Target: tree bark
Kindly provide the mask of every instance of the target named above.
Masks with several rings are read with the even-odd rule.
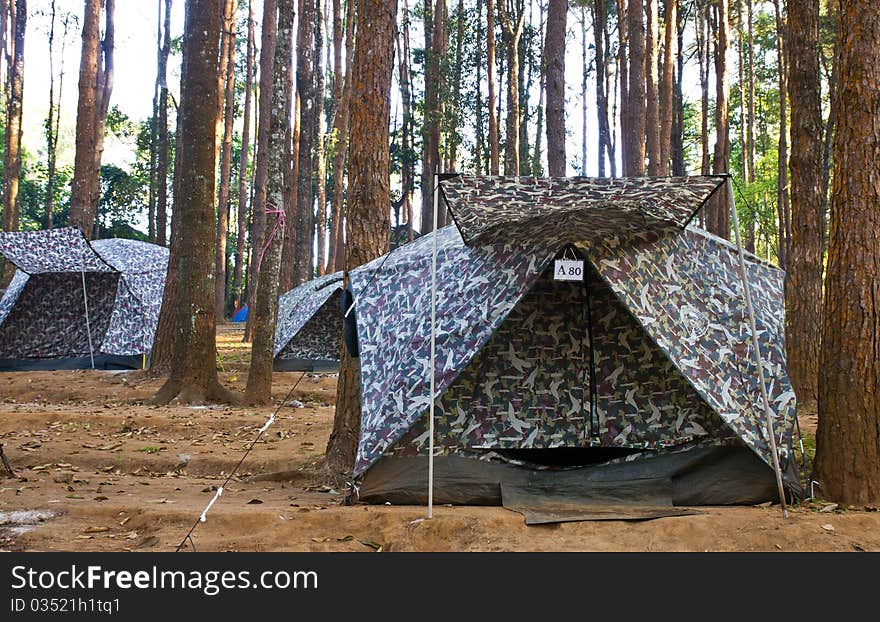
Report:
[[[643,10],[643,0],[629,0],[627,15],[627,35],[629,54],[627,97],[627,126],[623,131],[626,145],[625,152],[624,171],[626,176],[643,176],[645,171],[646,113],[645,44],[646,40]]]
[[[245,391],[245,402],[252,405],[269,403],[271,399],[272,373],[274,356],[274,337],[277,317],[279,276],[284,234],[284,212],[280,209],[283,204],[284,182],[284,170],[287,151],[286,144],[289,138],[288,98],[289,60],[293,51],[287,41],[292,40],[294,9],[293,0],[278,0],[277,27],[270,116],[267,197],[266,206],[276,213],[268,215],[266,235],[257,260],[260,265],[260,277],[257,287],[254,306],[251,311],[254,316],[252,349],[247,383]]]
[[[170,17],[172,5],[172,0],[165,0],[165,12],[164,37],[159,68],[160,89],[158,102],[159,124],[158,130],[157,179],[156,234],[156,243],[162,246],[166,244],[168,156],[168,121],[167,116],[168,104],[167,67],[171,44],[170,29]]]
[[[403,119],[402,128],[401,187],[402,208],[408,225],[408,238],[412,242],[413,230],[412,216],[413,212],[414,170],[413,154],[413,130],[412,95],[410,67],[409,13],[407,0],[403,0],[403,7],[404,19],[397,37],[399,79],[401,94]],[[481,158],[478,147],[478,154],[475,160],[479,171]],[[481,126],[481,120],[477,124],[478,134]],[[478,135],[477,142],[479,144],[480,140]],[[479,106],[479,97],[476,105]]]
[[[27,14],[27,0],[15,0],[14,16],[11,22],[13,37],[12,61],[8,69],[7,78],[9,82],[9,94],[6,119],[3,179],[3,231],[17,231],[19,227],[19,191],[21,172],[21,149],[23,102],[24,54]],[[6,266],[3,282],[8,283],[14,273],[11,263],[6,262]]]
[[[840,0],[838,82],[835,97],[839,112],[833,143],[833,173],[830,232],[819,381],[819,418],[814,478],[820,482],[822,496],[835,501],[859,506],[880,504],[880,338],[880,208],[880,187],[876,165],[880,156],[880,48],[876,43],[880,30],[880,5],[871,0]]]
[[[800,404],[812,410],[818,397],[818,364],[821,342],[815,337],[821,334],[822,318],[822,279],[824,252],[824,216],[825,200],[823,188],[822,133],[819,63],[819,2],[792,2],[789,6],[787,38],[789,99],[791,103],[791,152],[789,162],[791,182],[791,245],[786,278],[786,343],[788,372]]]
[[[546,107],[548,172],[550,176],[564,176],[566,171],[565,126],[565,47],[568,7],[568,0],[550,0],[548,7],[544,54],[546,70]],[[597,74],[600,59],[597,51]]]
[[[316,93],[315,73],[316,67],[316,0],[300,0],[300,13],[297,36],[297,58],[296,81],[297,89],[300,99],[300,131],[298,161],[297,196],[294,230],[295,237],[288,243],[292,243],[293,271],[291,286],[295,286],[312,278],[312,246],[314,194],[313,188],[315,135],[320,111]]]
[[[233,281],[233,295],[236,307],[241,305],[244,286],[243,282],[247,228],[248,202],[248,172],[250,156],[250,129],[253,83],[254,55],[254,39],[253,0],[248,0],[247,37],[246,70],[241,148],[238,181],[238,203],[236,253]]]
[[[789,264],[789,258],[791,243],[790,207],[788,173],[788,142],[787,69],[787,51],[784,41],[785,25],[783,11],[782,0],[775,0],[774,5],[777,31],[776,35],[777,39],[779,99],[779,113],[780,123],[778,147],[777,202],[777,210],[779,237],[777,256],[780,268],[787,271]]]
[[[92,235],[97,235],[97,214],[100,200],[101,164],[104,150],[105,128],[114,79],[114,71],[115,25],[114,21],[115,5],[115,0],[104,0],[105,30],[98,61],[99,65],[97,74],[96,97],[95,148],[93,156],[91,183],[92,187],[90,192],[91,202],[88,213],[87,222],[91,223]]]
[[[187,4],[183,53],[179,132],[181,136],[180,147],[180,183],[176,193],[175,215],[179,213],[179,256],[170,259],[178,263],[177,286],[177,337],[172,359],[170,376],[154,398],[155,403],[167,403],[175,399],[183,403],[223,402],[234,401],[234,396],[219,384],[216,368],[213,253],[215,241],[214,221],[216,113],[220,96],[217,79],[220,30],[219,3],[215,0],[190,0]]]
[[[660,92],[659,168],[657,174],[663,176],[669,175],[670,155],[673,141],[672,132],[675,96],[674,91],[674,64],[678,27],[678,0],[664,0],[665,14],[665,22],[663,60],[663,67]]]
[[[347,4],[345,26],[345,74],[342,89],[342,95],[334,121],[334,130],[337,142],[333,162],[333,190],[331,210],[331,218],[332,224],[330,242],[332,266],[331,270],[335,272],[343,269],[344,263],[343,252],[344,248],[343,231],[345,217],[344,206],[344,181],[345,165],[348,148],[351,92],[352,67],[354,55],[355,17],[355,0],[349,0]]]
[[[317,266],[316,272],[319,276],[325,274],[327,233],[326,155],[325,139],[326,131],[324,109],[325,89],[326,85],[324,69],[321,61],[324,43],[322,10],[319,3],[316,7],[316,42],[315,47],[316,73],[316,130],[315,153],[315,173],[316,181],[315,186],[317,203],[316,226]]]
[[[618,27],[618,70],[621,138],[620,142],[623,174],[626,174],[629,158],[627,141],[631,120],[629,93],[628,50],[628,11],[627,0],[616,0],[617,5]]]
[[[646,15],[645,66],[646,94],[646,114],[645,133],[646,153],[648,160],[648,176],[661,176],[660,145],[660,103],[658,61],[659,55],[659,9],[658,0],[645,0]]]
[[[525,11],[520,7],[515,7],[511,0],[498,0],[498,13],[502,29],[502,37],[505,44],[507,56],[507,111],[505,139],[504,175],[518,176],[520,172],[520,97],[519,91],[520,71],[519,67],[520,55],[520,39],[524,28]],[[505,6],[505,2],[509,2],[511,6]]]
[[[686,175],[685,164],[684,133],[684,101],[682,83],[682,78],[684,66],[684,40],[685,24],[684,11],[679,11],[677,15],[677,35],[676,68],[674,79],[674,94],[671,155],[672,163],[672,176],[682,176]]]
[[[223,105],[219,109],[218,119],[222,119],[222,134],[220,162],[219,189],[217,207],[217,242],[215,256],[216,287],[215,294],[216,316],[220,322],[225,318],[227,295],[227,234],[229,223],[231,171],[232,165],[232,147],[235,94],[235,52],[237,0],[225,0],[224,8],[222,36],[224,40],[220,62],[225,65],[221,87]]]
[[[709,120],[709,82],[708,78],[710,62],[709,43],[709,9],[706,5],[698,4],[696,24],[697,28],[696,36],[701,90],[701,125],[700,132],[701,154],[701,174],[707,176],[710,172],[709,134],[708,130]],[[701,222],[705,217],[702,210],[700,214]]]
[[[715,77],[716,91],[715,121],[716,139],[713,156],[712,173],[717,174],[729,172],[730,147],[729,130],[729,78],[726,58],[729,34],[729,0],[719,0],[714,7],[716,26],[716,35],[714,45]],[[708,205],[707,230],[727,240],[730,236],[730,221],[729,204],[727,196],[727,185],[725,185],[715,195]]]
[[[261,39],[259,69],[259,89],[257,121],[257,144],[255,157],[254,184],[251,212],[251,229],[250,233],[251,253],[248,274],[248,306],[253,307],[259,277],[259,267],[256,261],[263,242],[263,235],[266,223],[266,197],[268,178],[269,136],[273,71],[277,33],[277,0],[264,0],[261,27]],[[253,328],[253,319],[249,313],[244,336],[245,342],[251,339]]]
[[[100,46],[100,21],[102,0],[85,0],[83,20],[82,42],[79,77],[79,93],[76,128],[74,169],[70,200],[70,224],[81,228],[87,237],[91,237],[92,223],[90,212],[93,201],[93,177],[98,173],[94,169],[94,158],[96,150],[97,124],[97,92],[96,87],[98,79]]]
[[[488,128],[489,160],[489,175],[498,175],[500,170],[499,132],[498,125],[498,119],[496,111],[496,78],[495,19],[494,0],[486,0],[486,15],[487,61],[486,59],[488,93],[487,98]]]
[[[357,43],[354,61],[352,87],[349,217],[346,221],[347,232],[346,263],[350,266],[361,265],[388,251],[390,239],[389,207],[390,201],[389,123],[390,113],[390,90],[393,67],[393,40],[397,3],[383,0],[359,0],[358,5]],[[349,356],[343,345],[333,429],[326,449],[327,467],[331,476],[339,480],[350,476],[355,459],[360,427],[360,398],[358,365]]]

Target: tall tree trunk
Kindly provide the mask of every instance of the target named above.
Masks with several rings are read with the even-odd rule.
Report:
[[[347,266],[361,265],[388,251],[390,239],[388,207],[390,203],[389,119],[390,115],[390,90],[393,67],[393,39],[397,2],[382,0],[359,0],[358,5],[357,43],[354,61],[352,87],[349,216],[346,221],[347,232],[346,261]],[[327,467],[332,477],[341,480],[350,475],[354,464],[360,428],[359,366],[357,360],[351,358],[343,345],[333,429],[326,449]]]
[[[568,0],[550,0],[548,6],[544,55],[546,71],[547,145],[548,171],[550,176],[564,176],[566,171],[565,128],[565,47],[568,7]],[[597,73],[602,72],[598,68],[601,61],[597,51]]]
[[[188,0],[186,14],[182,71],[182,87],[179,124],[180,142],[180,183],[175,194],[175,218],[179,214],[179,255],[170,259],[178,265],[177,284],[177,337],[172,359],[170,376],[154,398],[156,403],[167,403],[175,399],[185,403],[197,403],[234,400],[234,396],[219,384],[216,372],[213,255],[215,240],[214,220],[216,113],[220,96],[217,79],[220,30],[220,6],[216,0]]]
[[[325,75],[321,60],[324,43],[322,23],[323,24],[322,10],[319,2],[316,6],[316,34],[315,53],[316,67],[315,71],[316,81],[316,104],[315,181],[317,205],[316,224],[317,274],[322,276],[325,272],[327,233],[326,167],[324,102],[325,96]]]
[[[331,211],[331,225],[330,242],[332,266],[331,271],[335,272],[343,269],[344,265],[343,250],[344,250],[343,227],[345,218],[344,209],[345,198],[344,193],[344,181],[345,165],[348,148],[352,68],[354,52],[355,21],[356,17],[354,0],[349,0],[347,4],[345,26],[345,74],[342,87],[342,94],[334,121],[334,132],[337,139],[333,162],[333,189]]]
[[[248,306],[252,308],[259,279],[259,266],[257,261],[263,242],[263,236],[266,223],[266,197],[267,190],[271,102],[273,79],[273,72],[277,34],[277,0],[264,0],[261,27],[261,39],[259,69],[259,92],[257,114],[257,144],[255,157],[254,184],[251,212],[251,229],[250,233],[251,253],[248,274]],[[244,337],[245,341],[250,340],[253,328],[252,314],[249,314]]]
[[[486,0],[486,4],[487,72],[488,98],[487,102],[488,124],[489,162],[489,175],[498,175],[500,170],[499,135],[496,107],[496,70],[495,21],[494,0]],[[423,231],[427,231],[423,224]]]
[[[729,79],[726,58],[728,48],[729,28],[729,0],[719,0],[714,7],[716,26],[714,49],[716,95],[715,118],[716,139],[713,156],[713,175],[729,172],[730,145],[729,134]],[[715,195],[708,205],[707,230],[725,239],[730,237],[730,216],[726,184]]]
[[[669,175],[669,169],[671,149],[673,143],[672,132],[675,96],[674,89],[674,60],[676,56],[676,47],[678,28],[678,0],[664,0],[665,14],[663,62],[663,67],[660,92],[659,168],[657,174],[663,176]]]
[[[165,0],[165,10],[164,37],[159,67],[159,85],[158,114],[159,112],[157,142],[157,168],[156,177],[157,181],[156,230],[156,243],[163,246],[166,244],[167,203],[168,196],[167,189],[168,165],[168,121],[167,117],[168,105],[167,67],[171,44],[170,29],[170,17],[172,5],[172,0]]]
[[[294,89],[293,56],[293,36],[292,27],[286,30],[281,29],[279,21],[279,30],[276,45],[276,59],[284,59],[286,66],[286,78],[282,85],[284,92],[285,111],[284,115],[285,125],[283,180],[283,209],[286,216],[279,285],[279,294],[294,288],[294,273],[297,250],[295,246],[297,221],[296,212],[299,193],[300,165],[299,155],[301,130],[301,104],[300,93]],[[282,12],[280,22],[288,19]],[[280,53],[278,48],[284,48]]]
[[[629,57],[627,97],[628,119],[628,127],[624,128],[624,139],[626,143],[624,168],[625,176],[643,176],[645,171],[646,113],[645,44],[646,40],[643,10],[643,0],[629,0],[627,15],[627,34]]]
[[[446,35],[445,22],[446,4],[445,0],[437,0],[432,8],[430,0],[425,1],[425,32],[426,40],[424,142],[423,153],[421,227],[423,233],[432,230],[433,224],[431,216],[433,212],[432,187],[434,172],[441,164],[440,147],[441,128],[443,124],[441,95],[444,91],[445,83],[443,77],[442,59],[446,49]],[[438,226],[442,226],[442,217],[438,221]]]
[[[755,180],[755,73],[753,27],[753,11],[752,0],[746,0],[747,10],[746,20],[747,36],[747,64],[748,68],[747,77],[748,88],[747,99],[747,143],[748,147],[747,156],[749,176],[744,180],[751,185]]]
[[[312,245],[314,194],[313,189],[315,136],[318,122],[319,108],[317,99],[315,78],[316,72],[316,0],[300,0],[300,13],[297,36],[297,56],[296,85],[300,100],[300,132],[298,162],[297,195],[295,218],[295,236],[293,240],[293,275],[291,285],[296,286],[312,278]]]
[[[250,156],[250,129],[253,83],[254,57],[254,47],[255,39],[253,13],[253,0],[248,0],[247,37],[246,70],[243,117],[238,182],[238,201],[236,255],[233,279],[233,294],[236,306],[240,306],[243,294],[244,284],[243,280],[244,270],[248,207],[248,172]]]
[[[608,43],[607,23],[608,19],[605,0],[593,3],[593,25],[596,62],[596,92],[598,139],[598,177],[606,177],[606,154],[610,165],[613,158],[610,154],[611,144],[611,132],[609,127],[608,92],[608,60],[606,51]],[[586,101],[586,83],[587,73],[585,64],[583,77],[582,96]],[[586,151],[582,158],[582,174],[586,174]],[[584,103],[584,114],[583,125],[586,132],[586,103]],[[583,28],[586,32],[586,19],[584,14]],[[586,47],[586,38],[584,33],[584,44]]]
[[[835,97],[839,114],[833,141],[833,177],[830,231],[821,356],[819,370],[819,419],[814,477],[820,482],[822,497],[857,506],[880,505],[880,355],[880,236],[880,193],[878,189],[877,164],[880,154],[880,47],[876,44],[880,29],[880,5],[872,0],[840,0],[838,82]]]
[[[245,391],[245,401],[249,404],[268,404],[271,400],[272,373],[274,356],[274,337],[277,317],[279,276],[284,234],[284,213],[273,207],[276,213],[267,216],[267,228],[263,245],[259,250],[260,276],[255,297],[255,304],[251,312],[254,316],[252,349],[247,383]],[[288,99],[290,95],[287,84],[289,73],[289,60],[292,56],[292,47],[288,42],[293,38],[294,0],[277,0],[278,15],[272,17],[277,20],[277,39],[275,50],[270,117],[267,195],[267,206],[283,206],[284,171],[289,135]]]
[[[818,365],[821,343],[816,337],[821,334],[822,318],[822,281],[824,246],[824,215],[825,201],[822,178],[822,121],[819,64],[819,6],[818,1],[789,4],[787,39],[792,148],[789,163],[791,178],[791,243],[786,274],[786,343],[788,371],[800,404],[812,408],[818,397]]]
[[[783,270],[788,270],[791,241],[790,208],[788,173],[788,146],[787,63],[787,50],[784,42],[785,24],[782,0],[774,0],[774,4],[777,32],[778,79],[779,91],[779,110],[780,124],[778,148],[777,207],[779,226],[779,232],[778,257],[779,265]]]
[[[659,54],[659,9],[658,0],[645,0],[646,16],[645,65],[646,95],[646,114],[645,133],[646,153],[648,160],[648,175],[653,176],[661,176],[660,149],[660,103],[658,62]]]
[[[408,226],[408,239],[412,242],[413,230],[412,216],[413,212],[414,166],[412,154],[413,146],[412,142],[413,130],[413,125],[410,65],[409,13],[407,0],[403,0],[403,22],[396,36],[398,56],[399,82],[401,93],[403,121],[402,126],[401,185],[401,192],[402,206]],[[479,170],[481,157],[478,152],[476,159],[477,170]],[[477,125],[478,133],[482,122],[478,120]],[[476,143],[480,143],[479,136]],[[478,113],[478,119],[482,116]]]
[[[104,38],[101,44],[101,54],[99,54],[98,81],[96,88],[95,148],[92,165],[94,173],[90,180],[92,185],[90,193],[91,201],[88,216],[88,222],[92,223],[93,233],[97,233],[98,227],[97,215],[100,198],[100,184],[101,178],[100,171],[104,148],[105,128],[114,79],[115,17],[115,0],[105,0],[104,9],[105,21]]]
[[[19,190],[21,171],[21,151],[23,100],[24,53],[27,16],[27,0],[15,0],[14,16],[11,22],[13,37],[12,61],[8,69],[7,78],[9,82],[9,96],[7,104],[3,177],[3,231],[16,231],[19,227]],[[8,283],[14,272],[12,264],[7,262],[3,282]]]
[[[677,177],[686,175],[685,166],[684,133],[684,101],[682,83],[682,78],[684,66],[684,36],[686,19],[682,10],[677,13],[677,34],[676,67],[674,78],[674,92],[671,157],[672,161],[672,174]]]
[[[461,143],[459,132],[462,113],[461,103],[463,56],[464,37],[465,33],[464,0],[459,0],[456,12],[456,20],[455,57],[452,63],[453,73],[452,96],[451,109],[448,114],[449,126],[447,131],[448,159],[447,171],[457,171],[458,149]]]
[[[709,40],[709,7],[705,4],[699,3],[697,6],[696,29],[697,53],[699,61],[699,71],[701,90],[701,125],[700,132],[701,154],[701,175],[708,175],[710,170],[709,133],[709,69],[710,65]],[[702,211],[700,215],[701,221],[704,217]]]
[[[222,105],[219,109],[218,119],[223,119],[220,164],[219,189],[217,207],[217,242],[215,256],[215,277],[216,283],[215,294],[216,316],[220,322],[225,318],[227,294],[227,232],[229,223],[231,171],[232,163],[232,147],[235,94],[235,77],[236,19],[237,0],[225,0],[224,5],[222,36],[225,41],[220,61],[225,67],[220,91],[223,95]]]
[[[483,9],[483,0],[476,0],[475,14],[476,18],[476,25],[475,42],[473,48],[473,69],[476,83],[474,103],[476,113],[474,163],[476,176],[483,175],[488,169],[486,142],[484,124],[482,89],[482,74],[484,66],[482,42],[484,37],[484,24],[482,19]]]
[[[46,229],[51,229],[53,225],[53,220],[57,147],[57,139],[60,119],[60,97],[63,86],[63,68],[64,50],[67,32],[66,21],[62,41],[61,57],[62,63],[59,83],[59,102],[57,107],[55,101],[55,76],[54,72],[55,44],[56,2],[52,0],[50,10],[50,28],[48,45],[49,59],[49,96],[48,100],[49,108],[45,126],[47,159],[47,179],[45,197],[45,212],[44,225]],[[59,122],[55,122],[57,117]]]
[[[521,7],[515,7],[515,0],[498,0],[498,12],[502,30],[502,37],[505,43],[507,58],[507,113],[505,137],[504,175],[519,176],[520,116],[520,96],[519,91],[520,71],[519,67],[520,53],[520,40],[523,31],[525,12]],[[505,6],[506,1],[510,6]]]
[[[618,70],[620,113],[620,146],[623,172],[626,176],[630,156],[628,152],[628,134],[631,123],[629,89],[628,30],[628,13],[627,0],[616,0],[618,21],[617,27],[618,33],[618,53],[617,58]]]
[[[96,147],[97,127],[97,94],[96,87],[98,79],[100,46],[100,21],[102,0],[85,0],[83,23],[79,78],[79,92],[76,128],[74,169],[70,200],[70,211],[69,220],[71,225],[79,226],[87,237],[91,237],[92,223],[90,211],[93,200],[93,178],[98,172],[93,170]]]

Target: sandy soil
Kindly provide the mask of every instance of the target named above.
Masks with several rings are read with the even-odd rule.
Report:
[[[160,385],[140,372],[63,371],[0,374],[0,442],[18,477],[10,479],[0,468],[0,550],[167,551],[178,545],[274,408],[151,406],[144,403]],[[341,505],[342,493],[323,485],[321,459],[332,423],[335,376],[308,375],[293,394],[300,404],[283,406],[277,420],[251,454],[193,536],[197,550],[244,551],[285,550],[313,551],[700,551],[880,551],[880,512],[846,510],[818,502],[799,505],[784,520],[778,507],[701,508],[703,514],[638,522],[589,522],[527,527],[521,515],[502,508],[438,507],[433,521],[424,520],[424,507]],[[222,381],[243,392],[248,346],[241,343],[239,329],[224,325],[218,341],[223,362]],[[299,377],[299,373],[275,373],[274,396],[279,403]],[[814,415],[806,414],[801,422],[806,431],[815,429]]]

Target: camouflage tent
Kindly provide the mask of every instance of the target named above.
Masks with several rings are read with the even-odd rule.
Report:
[[[361,430],[354,473],[361,499],[419,503],[425,498],[429,407],[431,251],[435,236],[438,245],[435,428],[435,502],[497,503],[527,488],[555,489],[564,480],[599,497],[634,481],[657,480],[647,489],[631,493],[638,499],[662,489],[667,504],[752,502],[774,497],[774,479],[738,266],[736,247],[688,224],[696,212],[725,181],[723,176],[626,180],[498,178],[460,176],[441,182],[442,193],[457,225],[443,228],[349,273],[356,306],[361,376]],[[790,487],[796,487],[791,452],[796,402],[785,370],[781,271],[751,254],[746,258],[780,456]],[[576,256],[585,260],[583,281],[554,281],[553,259]]]
[[[342,291],[343,276],[341,271],[311,280],[283,294],[279,299],[278,317],[276,325],[274,370],[279,371],[330,371],[338,368],[342,329],[342,318],[339,310]]]
[[[166,248],[134,240],[111,239],[89,242],[76,227],[0,234],[0,252],[18,268],[0,303],[0,369],[50,369],[88,367],[114,368],[121,367],[141,367],[144,355],[151,350],[161,304],[169,254]]]

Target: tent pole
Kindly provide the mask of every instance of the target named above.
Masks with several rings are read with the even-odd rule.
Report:
[[[92,336],[90,328],[89,308],[88,304],[85,272],[84,267],[84,261],[81,268],[82,283],[82,287],[84,299],[85,318],[88,338],[90,359],[92,369],[95,369]]]
[[[435,395],[436,370],[435,366],[436,354],[436,295],[437,249],[437,232],[439,201],[439,166],[435,170],[434,185],[433,228],[432,270],[431,291],[431,345],[430,364],[431,368],[430,379],[429,429],[428,488],[428,519],[433,518],[433,477],[434,455],[434,435]]]
[[[732,177],[728,176],[726,181],[729,207],[732,215],[732,219],[738,253],[740,272],[749,319],[752,344],[758,373],[758,379],[764,408],[766,428],[769,440],[780,501],[784,517],[788,518],[782,477],[778,455],[771,410],[764,375],[764,371],[760,352],[754,313],[742,246],[737,212],[735,204],[732,181]]]

